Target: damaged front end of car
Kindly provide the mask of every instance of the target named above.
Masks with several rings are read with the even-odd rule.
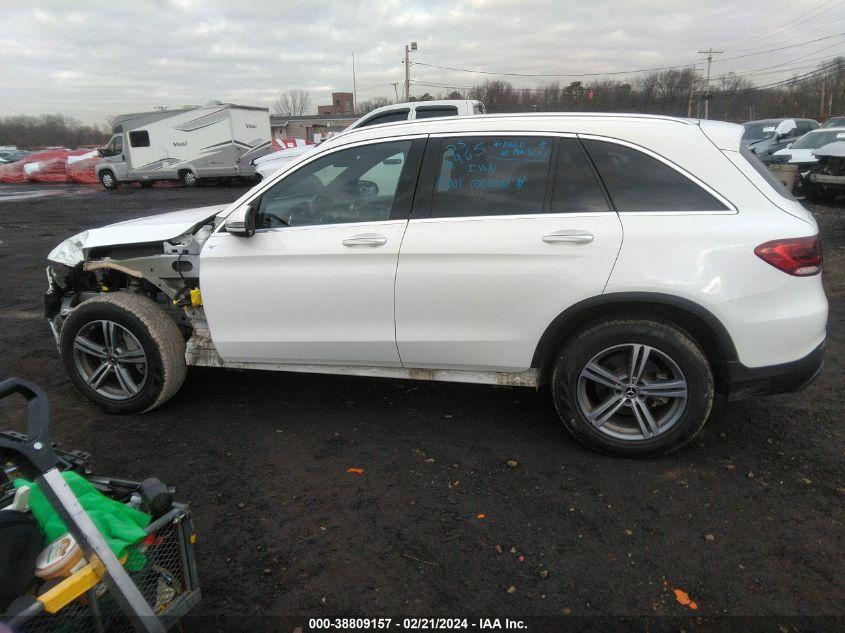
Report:
[[[48,287],[43,300],[44,313],[58,345],[60,341],[62,326],[69,313],[82,302],[104,293],[125,292],[144,295],[160,305],[180,328],[187,341],[197,325],[206,327],[199,286],[200,254],[203,245],[211,234],[220,218],[212,216],[192,225],[184,232],[168,239],[128,243],[125,236],[132,227],[131,222],[80,233],[59,244],[48,256],[47,276]],[[109,229],[113,227],[120,227],[123,236],[119,243],[109,244]],[[162,231],[173,229],[178,224],[164,224]],[[148,226],[138,234],[149,236]]]

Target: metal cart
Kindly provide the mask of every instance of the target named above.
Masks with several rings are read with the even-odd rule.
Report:
[[[174,503],[171,510],[146,527],[147,537],[133,546],[143,553],[145,562],[141,570],[128,572],[111,550],[63,478],[61,471],[71,469],[79,471],[101,491],[123,502],[139,484],[130,481],[97,477],[90,474],[87,453],[56,451],[49,438],[49,409],[46,394],[35,384],[16,378],[0,381],[0,399],[18,392],[26,398],[28,409],[27,434],[0,432],[0,455],[12,462],[4,474],[25,475],[35,481],[80,547],[87,565],[41,595],[28,598],[29,603],[1,622],[17,631],[32,633],[93,633],[132,632],[162,633],[175,623],[200,600],[200,592],[193,549],[195,540],[190,513],[185,505]]]

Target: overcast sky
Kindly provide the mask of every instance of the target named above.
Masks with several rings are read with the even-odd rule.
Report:
[[[310,90],[314,112],[317,104],[328,103],[330,92],[352,90],[351,53],[355,53],[359,101],[374,96],[394,96],[393,81],[402,89],[404,43],[414,40],[420,45],[411,62],[496,72],[527,73],[599,73],[691,63],[704,57],[696,51],[711,46],[725,50],[721,58],[746,57],[713,64],[714,76],[732,70],[761,85],[810,71],[816,62],[845,52],[845,35],[827,37],[845,32],[845,0],[769,0],[764,2],[659,0],[521,2],[517,0],[377,1],[320,1],[172,0],[117,2],[113,0],[1,0],[0,13],[0,115],[64,113],[89,123],[102,123],[106,115],[218,100],[270,107],[278,91],[301,86]],[[502,77],[441,70],[412,65],[413,81],[465,86],[490,78],[507,79],[518,86],[533,86],[545,78]],[[412,94],[442,91],[442,87],[412,86]],[[562,77],[557,80],[566,83],[578,78]],[[761,53],[785,45],[785,50]]]

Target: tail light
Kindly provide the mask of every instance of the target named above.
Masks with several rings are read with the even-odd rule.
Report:
[[[814,236],[774,240],[761,244],[754,249],[755,254],[769,264],[791,275],[798,276],[811,276],[819,273],[822,265],[822,248],[818,235]]]

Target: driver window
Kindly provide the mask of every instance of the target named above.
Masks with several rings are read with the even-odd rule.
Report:
[[[261,196],[256,221],[256,228],[274,228],[288,226],[302,226],[390,220],[398,185],[411,145],[411,141],[398,141],[361,146],[338,151],[309,163],[283,179]]]
[[[119,136],[115,138],[114,151],[115,154],[119,154],[122,153],[123,149],[123,143],[122,138],[123,137]]]

